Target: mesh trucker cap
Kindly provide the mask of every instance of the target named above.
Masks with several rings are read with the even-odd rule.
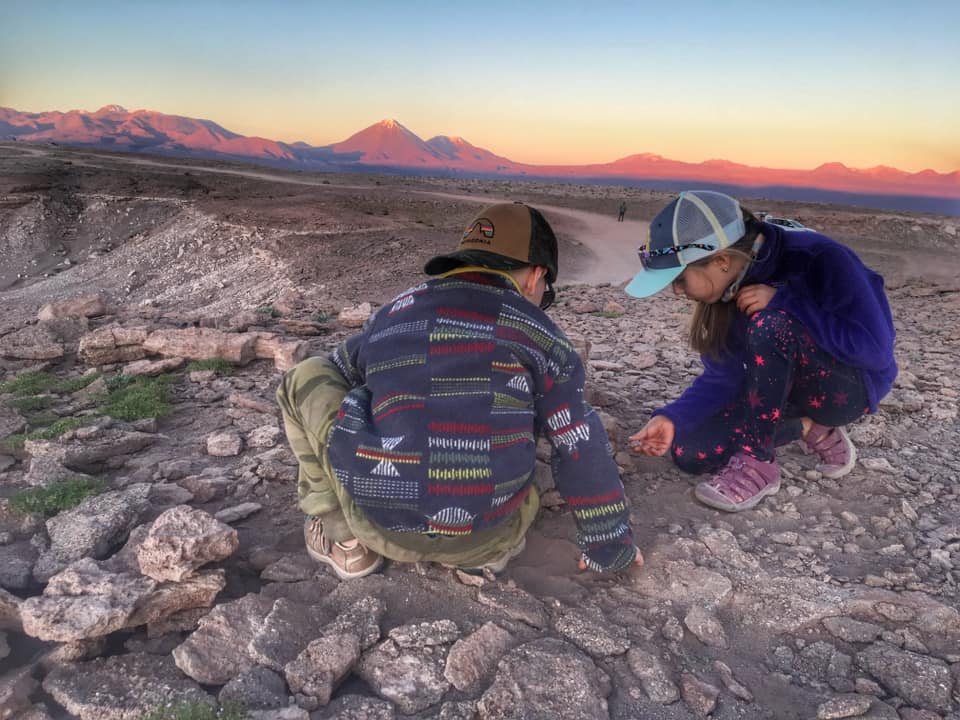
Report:
[[[709,256],[734,244],[746,234],[745,224],[739,203],[734,198],[718,192],[702,190],[683,191],[654,218],[650,225],[647,243],[638,250],[643,269],[626,285],[625,292],[636,297],[646,297],[664,288],[680,275],[688,264]]]
[[[558,245],[553,230],[539,211],[522,203],[517,202],[493,205],[483,210],[467,224],[456,251],[431,258],[424,267],[424,272],[429,275],[441,274],[466,265],[474,265],[500,270],[509,270],[531,265],[540,265],[547,268],[547,282],[555,283],[558,272]]]

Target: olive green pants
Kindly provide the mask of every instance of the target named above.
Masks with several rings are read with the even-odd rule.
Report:
[[[300,363],[284,375],[276,395],[282,411],[287,438],[299,462],[297,491],[301,510],[307,515],[321,518],[326,536],[333,541],[344,541],[355,537],[368,548],[388,558],[403,562],[431,561],[466,568],[479,567],[502,556],[519,544],[536,517],[540,499],[534,487],[518,510],[497,527],[461,536],[394,532],[381,528],[367,518],[337,479],[328,459],[327,441],[343,399],[350,387],[333,363],[322,357],[312,357]]]

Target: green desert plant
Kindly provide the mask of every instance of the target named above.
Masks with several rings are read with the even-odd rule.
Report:
[[[195,701],[191,702],[183,701],[178,703],[158,705],[142,716],[140,720],[243,720],[248,717],[239,704],[228,702],[218,705]]]
[[[47,517],[51,517],[63,511],[76,506],[86,497],[97,494],[105,488],[105,482],[99,478],[69,478],[53,483],[46,487],[24,490],[13,494],[10,498],[10,509],[19,514],[41,514]]]
[[[232,373],[233,369],[233,365],[228,361],[222,358],[212,358],[208,359],[191,361],[187,366],[187,370],[191,372],[196,371],[213,371],[218,375],[228,375]]]
[[[45,371],[26,371],[4,382],[0,383],[0,393],[10,393],[20,396],[27,396],[39,394],[51,390],[55,383],[55,379]]]
[[[68,378],[57,383],[53,388],[53,392],[64,393],[71,393],[76,392],[88,386],[101,376],[100,372],[96,372],[74,378]]]
[[[6,401],[6,405],[21,412],[29,413],[42,410],[50,406],[54,402],[54,398],[48,395],[40,395],[36,396],[29,396],[12,398]]]
[[[263,304],[254,309],[256,313],[266,315],[272,318],[278,317],[282,314],[271,304]]]
[[[109,391],[100,408],[101,413],[116,419],[130,421],[164,416],[171,412],[170,397],[171,376],[162,376],[150,378],[140,376],[132,377],[120,375],[109,379],[107,383]]]

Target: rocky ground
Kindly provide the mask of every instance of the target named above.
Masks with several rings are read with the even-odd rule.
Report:
[[[821,478],[795,446],[782,450],[785,488],[751,512],[728,516],[693,501],[693,480],[662,460],[635,458],[623,451],[623,439],[700,371],[681,339],[690,306],[669,296],[636,301],[611,284],[563,286],[553,315],[588,357],[590,400],[603,414],[621,466],[646,567],[617,577],[577,572],[573,520],[554,490],[546,464],[537,470],[544,506],[524,551],[500,578],[472,578],[437,566],[388,565],[383,573],[343,584],[304,553],[294,491],[295,461],[285,445],[273,396],[282,370],[306,355],[327,352],[381,303],[417,280],[423,258],[454,243],[465,218],[486,198],[517,197],[548,208],[574,277],[604,252],[596,243],[624,195],[637,224],[665,202],[661,193],[603,187],[356,176],[269,174],[241,166],[133,160],[47,148],[0,147],[0,437],[7,437],[0,455],[0,718],[131,720],[162,704],[235,702],[260,718],[692,718],[960,718],[960,500],[957,409],[960,290],[955,219],[756,200],[749,204],[831,231],[886,274],[897,324],[900,377],[878,413],[849,428],[861,454],[856,471],[838,482]],[[90,495],[69,508],[68,492]]]

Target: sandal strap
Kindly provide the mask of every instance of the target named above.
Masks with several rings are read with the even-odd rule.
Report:
[[[730,458],[727,465],[712,478],[709,484],[716,490],[730,499],[740,502],[754,495],[768,485],[767,479],[755,468],[746,464],[738,457],[734,456]]]

